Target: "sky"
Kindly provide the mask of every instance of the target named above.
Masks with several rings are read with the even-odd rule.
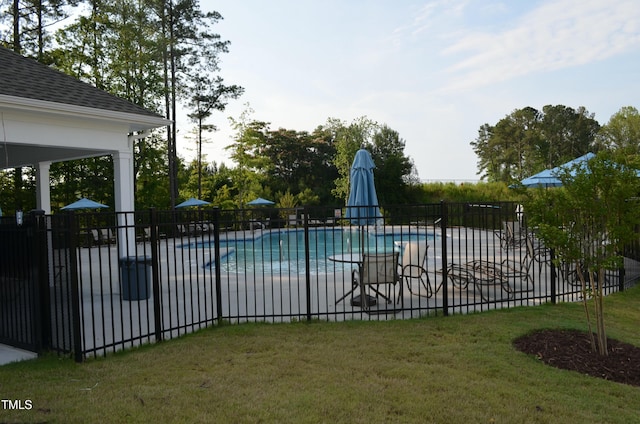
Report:
[[[493,125],[513,111],[529,106],[540,110],[546,105],[584,106],[602,126],[624,106],[640,107],[640,3],[636,0],[424,0],[201,0],[202,11],[217,11],[224,17],[212,30],[231,42],[229,52],[221,56],[221,74],[226,84],[239,84],[246,92],[208,120],[220,130],[209,135],[210,142],[202,147],[208,161],[232,163],[225,147],[234,141],[229,117],[237,119],[248,106],[252,109],[251,119],[270,122],[272,131],[281,128],[310,132],[334,117],[348,124],[363,116],[396,130],[405,144],[405,154],[412,158],[421,181],[478,181],[477,158],[471,146],[483,124]],[[188,157],[194,152],[182,149],[181,154]],[[177,124],[189,125],[186,118]]]

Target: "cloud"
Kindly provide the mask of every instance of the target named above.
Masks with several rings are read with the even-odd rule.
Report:
[[[407,24],[399,26],[393,31],[392,36],[393,44],[397,46],[401,46],[408,40],[422,35],[426,32],[435,32],[433,29],[442,28],[443,23],[463,13],[468,0],[433,0],[427,2],[417,9],[412,16],[412,20]]]
[[[488,85],[528,74],[552,71],[564,68],[583,65],[608,58],[637,48],[640,43],[640,11],[635,0],[605,2],[598,0],[571,0],[555,1],[551,0],[524,15],[509,27],[501,27],[496,31],[472,31],[461,36],[442,51],[445,56],[453,56],[454,64],[445,70],[452,79],[443,90],[447,91],[466,90],[476,87]]]

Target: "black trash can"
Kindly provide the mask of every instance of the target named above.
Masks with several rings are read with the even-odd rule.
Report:
[[[151,258],[143,256],[137,257],[126,257],[120,258],[119,264],[120,268],[121,284],[121,294],[123,300],[140,300],[149,299],[151,292],[150,288],[151,286],[152,271],[151,264]]]

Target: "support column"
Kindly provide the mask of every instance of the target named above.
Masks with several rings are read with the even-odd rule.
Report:
[[[114,184],[115,206],[116,212],[129,212],[134,210],[134,178],[133,153],[129,151],[120,151],[113,154],[114,168]]]
[[[134,180],[133,151],[119,151],[113,154],[114,168],[114,182],[115,210],[117,214],[118,238],[118,249],[119,257],[126,257],[135,255],[135,243],[136,243],[134,211],[135,210],[134,197]]]
[[[38,162],[36,170],[36,208],[43,210],[47,214],[51,214],[50,182],[50,167],[52,162],[48,161],[44,162]]]

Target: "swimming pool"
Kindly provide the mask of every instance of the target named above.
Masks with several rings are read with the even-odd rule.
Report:
[[[305,229],[283,229],[266,231],[254,238],[220,240],[220,246],[227,254],[221,257],[221,271],[231,273],[299,274],[306,273]],[[350,264],[338,263],[328,260],[331,255],[362,251],[361,243],[364,242],[364,251],[388,252],[399,251],[405,242],[421,240],[433,240],[436,235],[415,229],[392,231],[388,228],[369,231],[353,227],[337,228],[314,228],[308,230],[309,238],[308,244],[310,272],[314,274],[322,274],[344,269],[345,266],[351,268]],[[207,242],[204,247],[214,247]],[[209,262],[205,267],[211,266]],[[204,246],[200,242],[198,246]]]

